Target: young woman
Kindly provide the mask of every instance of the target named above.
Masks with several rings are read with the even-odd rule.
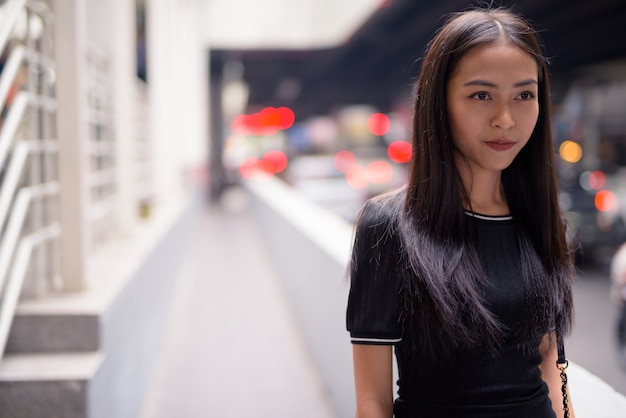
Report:
[[[366,202],[357,220],[350,272],[351,285],[347,313],[347,326],[352,338],[357,408],[357,417],[498,417],[533,418],[573,416],[567,397],[562,400],[560,371],[557,367],[557,340],[569,331],[572,314],[571,284],[574,273],[572,253],[566,243],[565,228],[559,208],[550,120],[550,89],[546,63],[535,31],[520,17],[505,9],[479,9],[453,15],[430,41],[417,83],[413,127],[413,157],[407,186]],[[392,345],[398,361],[398,396],[394,403],[392,389]]]

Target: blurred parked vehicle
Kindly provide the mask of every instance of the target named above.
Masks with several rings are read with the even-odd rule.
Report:
[[[607,187],[607,177],[601,170],[583,172],[568,179],[561,179],[561,205],[570,226],[575,230],[580,246],[578,255],[579,260],[604,267],[608,267],[611,259],[621,244],[626,242],[626,226],[620,210],[620,204],[618,195]]]
[[[345,179],[345,175],[335,167],[333,155],[308,155],[294,158],[285,174],[286,181],[292,186],[320,205],[337,214],[348,221],[352,221],[365,197],[366,191],[350,187]]]
[[[611,298],[617,305],[619,309],[616,325],[616,338],[619,360],[622,366],[626,369],[626,243],[619,248],[611,263],[611,279],[612,283],[611,290]]]
[[[360,208],[367,199],[390,190],[404,184],[406,177],[406,170],[404,166],[393,162],[387,159],[383,149],[372,152],[356,154],[347,150],[342,150],[332,154],[301,155],[293,159],[285,173],[284,178],[291,185],[319,204],[336,213],[349,222],[354,222]]]

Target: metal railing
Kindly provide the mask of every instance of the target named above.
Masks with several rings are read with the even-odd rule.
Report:
[[[4,350],[19,297],[33,297],[57,286],[59,281],[58,254],[58,238],[60,234],[58,219],[58,199],[59,191],[57,158],[58,148],[56,137],[56,103],[54,83],[55,73],[52,30],[54,17],[45,3],[40,1],[9,0],[1,4],[3,20],[0,25],[0,50],[5,61],[0,78],[0,202],[0,357]]]

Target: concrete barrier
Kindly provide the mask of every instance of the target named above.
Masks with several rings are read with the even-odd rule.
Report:
[[[257,183],[253,182],[246,184],[252,195],[252,209],[276,263],[276,267],[307,341],[312,356],[322,374],[330,395],[341,417],[354,417],[354,398],[351,347],[345,328],[345,304],[347,300],[348,284],[345,278],[345,265],[349,252],[352,230],[351,225],[309,201],[304,197],[278,181]]]
[[[349,286],[345,274],[353,233],[351,224],[319,206],[302,194],[277,179],[258,181],[250,181],[243,183],[252,198],[252,209],[276,262],[276,266],[283,284],[290,298],[295,314],[301,325],[313,358],[320,370],[341,418],[354,418],[354,394],[351,350],[348,333],[345,329],[345,310]],[[596,376],[570,361],[568,373],[571,396],[577,418],[626,418],[626,398]]]

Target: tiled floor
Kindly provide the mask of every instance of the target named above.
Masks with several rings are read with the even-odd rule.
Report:
[[[272,266],[271,260],[265,250],[256,226],[244,209],[232,210],[212,206],[205,210],[196,230],[194,241],[180,275],[171,310],[170,319],[154,377],[139,418],[197,418],[261,417],[336,418],[336,413],[325,396],[323,384],[310,358]]]

